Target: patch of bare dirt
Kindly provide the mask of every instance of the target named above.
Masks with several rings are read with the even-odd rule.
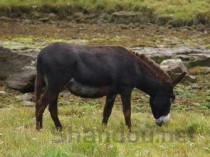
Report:
[[[0,23],[0,40],[2,41],[11,39],[17,37],[26,37],[39,38],[40,40],[51,39],[63,39],[67,40],[78,39],[83,39],[89,41],[90,44],[110,45],[135,46],[150,46],[157,47],[161,46],[166,47],[173,47],[177,45],[209,46],[210,40],[210,28],[202,26],[188,27],[175,28],[171,27],[166,27],[154,25],[146,25],[142,26],[133,24],[124,25],[126,24],[83,24],[73,23],[65,21],[53,21],[46,23],[38,21],[23,20],[21,21],[16,20],[12,22],[4,22]]]

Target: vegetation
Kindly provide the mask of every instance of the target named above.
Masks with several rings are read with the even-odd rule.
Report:
[[[63,132],[57,132],[47,110],[44,115],[44,129],[39,132],[35,130],[34,108],[23,106],[21,101],[17,100],[14,96],[19,94],[10,91],[10,93],[0,94],[1,101],[0,118],[0,156],[47,156],[51,157],[68,156],[100,156],[104,157],[131,156],[149,156],[153,157],[164,156],[181,156],[200,157],[209,156],[210,152],[210,127],[209,123],[210,119],[209,108],[209,93],[210,85],[208,80],[210,75],[198,76],[198,86],[186,85],[179,85],[176,89],[177,98],[175,103],[172,108],[172,120],[166,125],[159,127],[155,124],[148,103],[148,97],[140,91],[134,90],[132,98],[132,114],[133,130],[130,134],[125,126],[119,96],[117,99],[111,118],[107,127],[101,126],[102,114],[104,99],[83,99],[73,96],[66,92],[61,94],[59,100],[59,116],[64,126]]]
[[[91,13],[104,13],[102,12],[111,13],[121,11],[141,12],[145,16],[149,15],[149,18],[151,18],[151,21],[160,23],[160,24],[164,23],[168,23],[179,25],[184,25],[182,24],[189,25],[200,23],[205,24],[209,24],[210,16],[210,1],[208,0],[157,0],[97,0],[44,0],[46,1],[38,0],[33,1],[29,0],[13,0],[9,1],[5,0],[0,0],[1,13],[2,15],[15,16],[14,14],[17,13],[16,15],[22,14],[34,11],[35,13],[40,12],[53,12],[61,16],[67,16],[76,12]],[[13,9],[7,9],[11,7]],[[31,16],[35,16],[30,14],[29,14]]]

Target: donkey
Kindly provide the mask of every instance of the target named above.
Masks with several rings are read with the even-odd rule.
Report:
[[[37,73],[35,86],[36,108],[36,125],[37,131],[43,127],[42,122],[43,112],[49,104],[49,111],[52,119],[57,129],[63,129],[58,116],[57,102],[59,93],[66,88],[75,95],[85,98],[97,98],[106,96],[105,106],[104,106],[102,123],[106,125],[111,114],[114,102],[117,94],[121,96],[124,117],[125,119],[125,123],[130,130],[131,128],[131,95],[133,88],[139,89],[146,93],[150,96],[150,104],[152,112],[158,126],[160,126],[169,120],[171,104],[175,100],[175,96],[173,92],[174,87],[181,81],[186,74],[185,72],[172,81],[167,73],[160,69],[158,65],[144,55],[142,54],[137,54],[119,46],[87,46],[71,45],[64,43],[54,43],[42,49],[37,58]],[[41,93],[44,86],[44,94]]]

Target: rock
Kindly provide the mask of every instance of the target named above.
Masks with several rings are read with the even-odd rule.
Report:
[[[36,70],[34,69],[35,70],[28,71],[24,71],[17,74],[10,75],[6,80],[6,82],[8,86],[9,87],[13,89],[17,90],[23,93],[30,92],[32,92],[34,89],[34,85],[36,74]]]
[[[5,16],[1,16],[0,19],[1,22],[5,21],[3,22],[10,22],[14,20],[10,18]]]
[[[195,83],[197,80],[197,78],[195,76],[191,75],[190,76],[189,74],[185,76],[185,80],[189,82]]]
[[[26,94],[16,96],[15,98],[19,99],[17,100],[26,101],[33,101],[34,100],[34,96],[33,93],[24,93]]]
[[[46,16],[49,16],[47,17],[51,19],[49,20],[57,20],[59,18],[56,14],[52,13],[50,13]]]
[[[164,60],[160,65],[161,68],[167,72],[170,76],[172,80],[178,77],[181,73],[186,72],[188,73],[188,69],[187,68],[184,64],[181,59],[166,59],[168,60]],[[190,82],[194,82],[196,81],[196,77],[192,76],[188,74],[187,74],[185,78],[185,80]]]
[[[167,72],[178,73],[187,72],[187,69],[181,59],[166,59],[168,60],[164,60],[160,65],[161,68]]]
[[[190,68],[190,73],[194,75],[201,74],[206,74],[210,73],[210,67],[195,67],[191,69]]]
[[[192,89],[200,89],[201,87],[197,84],[192,84]]]
[[[133,12],[121,11],[112,13],[110,21],[116,23],[122,23],[126,24],[135,23],[139,23],[143,24],[144,22],[144,24],[152,22],[154,19],[154,17],[153,10],[148,8],[143,11],[145,12]]]
[[[45,18],[40,18],[39,21],[43,22],[47,22],[51,19],[48,17],[43,17]]]
[[[21,101],[22,101],[23,106],[32,107],[35,105],[34,100],[34,94],[32,93],[24,93],[26,94],[16,96],[17,99]]]
[[[35,105],[35,103],[30,101],[23,101],[23,105],[27,107],[34,107]]]
[[[200,53],[196,54],[192,57],[191,58],[190,62],[189,63],[190,68],[191,67],[202,66],[206,66],[210,67],[210,52],[209,54],[205,54]]]
[[[40,14],[34,16],[40,17],[38,20],[44,23],[47,22],[57,20],[59,18],[56,14],[52,13],[48,13],[50,14],[46,14],[38,15]]]
[[[2,95],[7,93],[4,91],[0,91],[0,96],[2,93]]]
[[[139,13],[131,12],[119,11],[121,12],[117,12],[113,13],[111,18],[112,22],[119,23],[126,23],[124,24],[128,23],[126,24],[130,23],[130,20],[134,20],[131,22],[134,22],[136,18],[138,18],[139,15],[137,14]]]
[[[38,53],[32,54],[34,53],[26,54],[28,53],[23,53],[12,51],[8,49],[1,47],[0,48],[0,80],[1,80],[5,81],[8,86],[8,87],[19,90],[21,92],[26,92],[33,91],[34,81],[36,73],[35,68],[35,62],[37,54]]]

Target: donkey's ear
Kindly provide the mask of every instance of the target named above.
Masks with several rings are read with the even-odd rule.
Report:
[[[178,83],[182,81],[182,80],[187,73],[185,72],[183,72],[183,73],[179,75],[176,79],[172,81],[172,85],[173,87],[177,85]]]

